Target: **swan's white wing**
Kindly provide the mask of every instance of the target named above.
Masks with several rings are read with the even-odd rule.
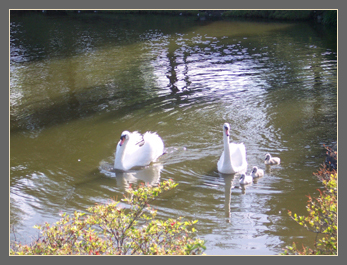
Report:
[[[163,154],[164,150],[164,145],[162,139],[155,133],[146,132],[143,137],[137,132],[134,132],[131,136],[132,141],[128,143],[124,159],[124,163],[129,167],[141,166],[145,166],[156,160],[159,156]]]
[[[243,143],[240,144],[230,143],[230,153],[232,166],[235,172],[238,172],[242,170],[247,169],[246,152],[246,151],[245,147]]]
[[[150,152],[151,160],[155,160],[164,153],[164,144],[160,136],[156,133],[146,132],[144,135],[144,148],[145,146],[149,149],[148,151]]]
[[[231,159],[233,166],[240,166],[244,163],[245,157],[245,148],[243,144],[240,144],[230,143],[230,151]]]
[[[160,156],[164,153],[164,144],[162,140],[156,133],[146,132],[143,137],[144,142],[143,143],[143,144],[139,149],[137,153],[138,157],[138,164],[143,165],[147,165],[154,161]]]
[[[141,146],[140,145],[142,141],[143,143],[143,137],[139,132],[135,131],[131,133],[128,145],[135,147]]]

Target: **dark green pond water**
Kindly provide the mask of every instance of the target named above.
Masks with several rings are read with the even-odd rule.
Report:
[[[10,23],[10,220],[17,232],[16,238],[28,242],[39,233],[33,226],[45,222],[56,222],[61,212],[83,211],[94,204],[107,202],[111,198],[120,198],[130,183],[154,183],[171,178],[179,184],[175,190],[160,197],[155,204],[159,218],[177,218],[198,219],[197,236],[206,240],[206,255],[272,255],[282,253],[282,248],[293,243],[312,245],[315,236],[290,219],[287,210],[306,215],[306,195],[317,195],[322,185],[314,175],[324,160],[325,151],[323,147],[337,141],[337,30],[301,23],[226,21],[199,21],[194,17],[171,17],[143,15],[102,15],[97,13],[62,16],[48,16],[41,14],[11,16]],[[123,130],[144,132],[155,131],[163,138],[167,152],[156,164],[144,169],[120,174],[111,170],[118,140]],[[244,143],[247,151],[248,173],[254,165],[265,169],[263,160],[267,152],[281,157],[282,164],[266,170],[263,178],[242,190],[239,186],[237,177],[217,173],[217,162],[223,150],[222,126],[225,121],[231,124],[231,140]]]

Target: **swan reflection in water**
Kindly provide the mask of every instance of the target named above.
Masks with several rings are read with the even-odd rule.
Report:
[[[230,203],[231,205],[231,199],[232,191],[236,188],[241,189],[241,194],[246,194],[246,187],[252,184],[240,184],[239,181],[242,174],[238,173],[234,174],[226,174],[218,173],[220,177],[224,179],[225,195],[224,207],[225,211],[225,217],[228,219],[226,220],[229,224],[231,216],[231,208]]]
[[[115,176],[117,180],[117,186],[120,186],[125,189],[129,187],[131,183],[132,184],[135,184],[139,182],[137,181],[141,181],[145,183],[145,185],[155,186],[159,184],[161,171],[163,168],[162,164],[157,164],[155,165],[151,165],[146,167],[130,170],[132,171],[125,172],[117,170],[114,170]]]
[[[234,189],[234,185],[233,185],[235,174],[225,174],[219,173],[220,177],[221,177],[224,179],[225,185],[225,199],[224,203],[225,213],[225,217],[227,218],[227,222],[230,222],[231,213],[230,210],[230,206],[232,189]]]
[[[162,163],[157,163],[144,167],[136,167],[131,170],[127,171],[123,171],[115,169],[108,163],[100,163],[100,171],[104,174],[112,178],[116,178],[117,186],[126,189],[132,184],[137,184],[139,181],[143,182],[147,185],[153,186],[158,185],[163,167]]]

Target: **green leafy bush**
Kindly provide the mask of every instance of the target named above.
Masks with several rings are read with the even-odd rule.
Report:
[[[10,252],[11,255],[100,255],[104,254],[111,255],[188,255],[201,254],[205,248],[203,240],[197,239],[193,239],[194,228],[187,229],[198,221],[184,221],[180,218],[163,221],[155,219],[157,211],[150,207],[149,205],[158,195],[164,191],[170,190],[177,186],[171,179],[160,183],[157,187],[152,187],[143,185],[135,189],[130,188],[127,195],[122,201],[126,203],[129,207],[121,207],[119,201],[113,201],[107,204],[102,204],[88,208],[89,214],[75,211],[72,216],[62,214],[62,219],[52,225],[45,223],[43,226],[34,226],[42,231],[39,239],[29,245],[24,245],[14,242],[11,247]]]
[[[335,170],[330,171],[325,166],[314,174],[321,179],[325,187],[324,191],[319,191],[320,193],[318,198],[312,198],[311,196],[307,196],[309,199],[306,208],[309,216],[300,216],[290,211],[288,211],[289,216],[300,225],[313,232],[316,233],[316,237],[313,250],[308,247],[302,246],[302,250],[298,248],[295,242],[290,246],[286,247],[283,254],[310,255],[337,255],[337,174]],[[326,178],[329,174],[330,178]],[[321,238],[317,239],[319,235]]]

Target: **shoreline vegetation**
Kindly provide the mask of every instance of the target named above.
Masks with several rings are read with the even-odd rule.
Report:
[[[170,179],[153,186],[139,185],[134,189],[131,185],[121,201],[111,201],[105,204],[97,204],[87,209],[88,213],[76,211],[71,215],[61,214],[61,219],[53,224],[46,223],[34,227],[40,230],[40,237],[28,245],[24,245],[15,240],[10,243],[10,255],[202,255],[206,249],[205,241],[196,237],[196,230],[193,226],[198,220],[185,220],[181,217],[174,219],[160,220],[156,218],[157,211],[149,205],[162,193],[174,189],[178,184]]]
[[[308,21],[325,25],[337,26],[337,10],[11,10],[11,15],[17,14],[18,15],[26,14],[32,12],[40,12],[45,15],[67,15],[77,13],[87,13],[110,14],[152,14],[157,15],[180,16],[195,16],[199,20],[237,19],[262,19],[274,21]]]
[[[316,237],[314,241],[314,247],[310,248],[304,245],[298,246],[296,242],[293,242],[291,246],[286,246],[283,253],[280,255],[337,255],[338,247],[337,239],[338,235],[337,221],[338,217],[337,200],[338,193],[337,158],[337,143],[333,147],[323,146],[326,150],[326,159],[319,170],[314,175],[321,181],[324,186],[323,190],[319,189],[318,190],[320,194],[318,197],[314,198],[309,195],[306,195],[308,199],[306,208],[307,212],[307,216],[299,216],[288,209],[288,214],[292,220],[309,231],[316,234]]]

